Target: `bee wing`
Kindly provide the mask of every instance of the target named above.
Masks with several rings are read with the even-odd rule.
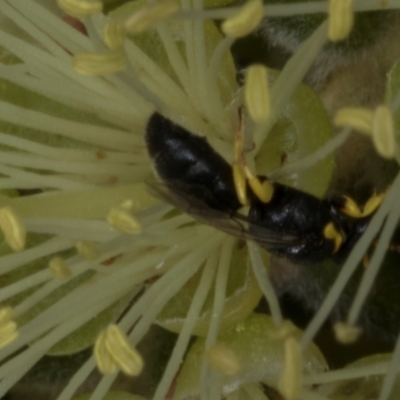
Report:
[[[148,184],[153,195],[173,205],[177,208],[192,216],[197,220],[213,226],[222,231],[231,235],[244,239],[256,241],[262,246],[266,248],[277,246],[290,246],[302,244],[302,240],[296,236],[279,234],[258,224],[253,221],[249,221],[248,217],[237,212],[227,212],[211,208],[201,200],[191,195],[188,187],[180,182],[170,182],[166,183],[156,182],[152,182]]]

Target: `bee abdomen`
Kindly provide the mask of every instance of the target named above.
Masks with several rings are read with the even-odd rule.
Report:
[[[204,138],[193,134],[156,112],[150,119],[146,131],[146,142],[149,153],[153,161],[154,167],[159,177],[173,190],[175,185],[182,191],[186,191],[187,195],[201,200],[212,208],[227,211],[235,211],[240,207],[233,180],[232,168],[209,144]]]

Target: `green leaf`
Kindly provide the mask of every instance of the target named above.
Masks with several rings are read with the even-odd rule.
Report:
[[[256,160],[257,174],[266,175],[281,166],[301,159],[312,154],[332,138],[332,128],[326,111],[321,101],[314,91],[301,83],[295,91],[293,95],[285,106],[277,122],[269,133],[258,154]],[[280,181],[285,184],[304,190],[319,197],[324,195],[329,184],[334,165],[333,155],[330,154],[312,167],[292,174]],[[270,69],[269,73],[273,81],[277,78],[278,73]]]
[[[252,312],[257,305],[262,295],[260,289],[252,271],[250,263],[248,261],[247,248],[237,246],[234,250],[229,271],[225,304],[220,328],[222,331],[232,327]],[[185,319],[198,284],[202,271],[199,271],[167,304],[157,318],[157,323],[163,327],[174,332],[179,332]],[[214,300],[214,294],[212,290],[205,302],[200,316],[194,329],[193,334],[203,336],[207,334],[210,319]]]
[[[226,346],[235,352],[241,366],[240,371],[233,376],[223,376],[224,393],[227,394],[239,386],[251,382],[262,382],[275,388],[280,377],[284,361],[284,339],[273,323],[270,316],[259,314],[252,314],[233,329],[224,333],[218,337],[217,343]],[[197,339],[189,351],[179,374],[174,399],[180,399],[194,397],[198,394],[200,383],[200,376],[205,344],[204,339]],[[303,373],[308,374],[314,374],[327,370],[327,364],[322,354],[315,344],[311,343],[303,353]],[[302,332],[287,321],[291,326],[294,338],[300,338]]]

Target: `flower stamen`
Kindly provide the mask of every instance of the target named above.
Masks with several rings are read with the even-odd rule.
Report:
[[[372,137],[374,145],[376,150],[382,157],[390,159],[395,157],[397,149],[394,132],[394,126],[392,113],[388,107],[383,105],[377,107],[374,113],[373,121],[372,126]]]
[[[130,211],[125,208],[122,205],[118,207],[113,207],[110,211],[107,217],[107,222],[115,229],[123,233],[130,234],[139,234],[141,231],[141,225],[139,221],[132,215]]]
[[[66,13],[76,18],[85,18],[102,11],[103,5],[102,1],[94,0],[57,0],[58,6]]]
[[[100,254],[98,248],[94,242],[87,241],[85,240],[81,240],[83,241],[78,241],[75,245],[75,247],[79,255],[81,255],[84,259],[88,260],[92,260],[96,259],[99,255]]]
[[[355,342],[359,337],[362,332],[360,328],[345,322],[339,322],[334,325],[334,330],[335,336],[337,341],[344,344],[350,344]]]
[[[139,375],[143,368],[144,363],[142,357],[138,352],[131,344],[124,331],[117,325],[113,324],[108,327],[104,332],[104,345],[103,349],[107,350],[108,353],[116,365],[126,374],[130,376],[135,376]]]
[[[358,107],[346,107],[339,110],[336,115],[334,119],[334,124],[339,127],[349,127],[357,130],[363,133],[370,134],[372,130],[373,115],[373,111],[366,108]]]
[[[13,311],[11,307],[4,307],[0,309],[0,349],[6,346],[12,342],[18,337],[19,333],[17,329],[17,325],[12,319],[13,315]]]
[[[256,123],[261,124],[265,123],[269,117],[271,106],[270,96],[268,82],[268,72],[266,67],[262,65],[252,65],[247,70],[246,80],[244,92],[245,102],[249,113],[251,117]]]
[[[103,40],[106,46],[111,50],[116,50],[122,47],[124,43],[126,36],[126,30],[123,22],[118,20],[114,20],[109,22],[105,27],[103,33]]]
[[[349,35],[353,26],[354,22],[353,0],[330,0],[329,3],[329,12],[328,10],[329,17],[328,36],[331,41],[335,42],[340,41],[346,39]]]
[[[263,4],[261,0],[249,0],[238,12],[224,21],[221,27],[223,32],[228,36],[232,37],[237,38],[245,36],[249,34],[258,26],[261,21],[263,17]]]
[[[288,337],[285,342],[284,364],[282,374],[278,386],[280,393],[288,400],[295,400],[298,396],[301,390],[301,351],[300,346],[297,340],[292,337]]]
[[[155,4],[148,5],[144,7],[129,18],[125,22],[125,29],[130,33],[137,34],[142,32],[155,25],[161,21],[167,18],[176,13],[180,9],[179,5],[176,1],[172,0],[166,0]]]
[[[62,258],[57,256],[58,257],[53,257],[49,262],[49,268],[51,272],[51,273],[55,279],[61,280],[69,278],[72,274],[71,270],[70,269]]]
[[[22,222],[15,212],[11,207],[5,207],[0,209],[0,228],[4,235],[7,243],[12,249],[14,251],[18,252],[24,250],[26,241],[26,229]]]
[[[91,76],[95,76],[111,74],[121,71],[125,68],[125,59],[121,53],[113,52],[106,52],[104,53],[85,53],[75,54],[72,60],[72,67],[74,71],[82,75]]]
[[[216,370],[221,372],[226,375],[234,375],[239,372],[241,368],[240,363],[237,356],[234,351],[230,348],[224,345],[220,344],[216,344],[209,347],[206,352],[206,357],[212,368]]]

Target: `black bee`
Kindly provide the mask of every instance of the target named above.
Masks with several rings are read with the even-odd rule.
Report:
[[[147,147],[157,173],[167,190],[155,189],[176,206],[196,218],[215,226],[219,229],[240,237],[253,240],[272,253],[302,263],[318,262],[333,257],[338,260],[343,260],[367,226],[371,216],[360,218],[351,217],[342,211],[343,203],[341,199],[323,200],[294,188],[274,182],[274,191],[271,200],[265,204],[254,195],[251,196],[249,212],[246,216],[237,211],[242,207],[237,195],[233,178],[232,168],[208,143],[204,138],[192,134],[182,127],[165,118],[161,114],[155,113],[148,122],[146,136]]]
[[[205,138],[193,134],[156,112],[148,122],[146,133],[146,144],[156,172],[161,182],[152,186],[159,196],[195,218],[237,237],[255,241],[273,255],[275,265],[271,270],[270,276],[279,296],[290,295],[292,299],[310,310],[317,310],[339,272],[342,264],[368,225],[374,211],[367,216],[355,217],[345,210],[346,198],[320,199],[302,191],[273,181],[273,194],[269,202],[264,203],[255,196],[251,195],[248,215],[238,212],[242,207],[235,189],[232,167],[209,145]],[[400,330],[400,314],[397,284],[400,280],[400,269],[397,265],[398,250],[390,253],[386,274],[379,273],[372,291],[360,316],[358,323],[369,335],[392,343]],[[344,320],[364,270],[361,266],[348,284],[331,316],[332,320]]]

